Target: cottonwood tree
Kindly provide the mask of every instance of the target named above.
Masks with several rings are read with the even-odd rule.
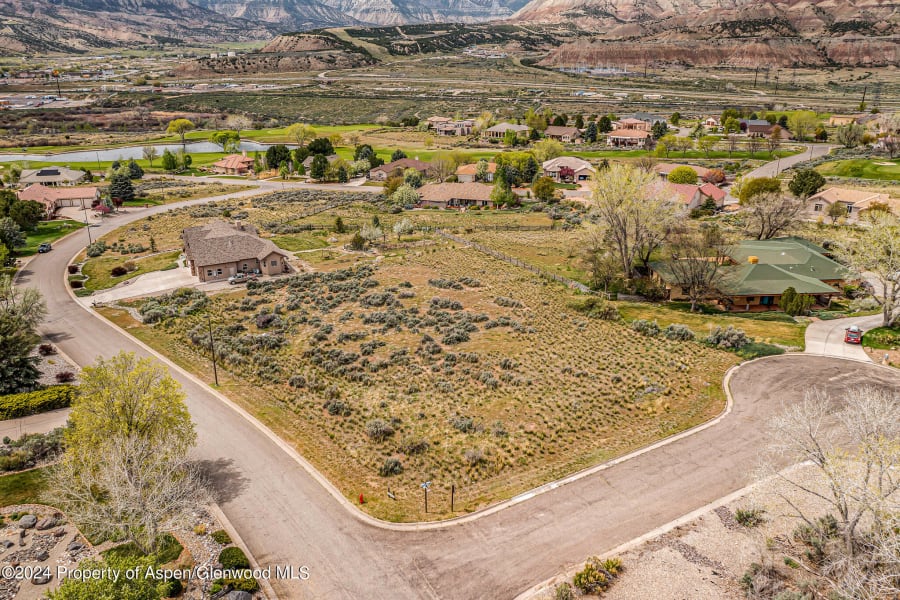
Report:
[[[552,139],[546,138],[535,143],[533,147],[534,158],[540,163],[561,156],[564,152],[564,147],[559,141]]]
[[[839,127],[835,135],[835,140],[847,148],[854,148],[861,144],[865,133],[865,128],[859,124],[854,122],[843,126]]]
[[[633,278],[636,259],[647,263],[652,252],[660,246],[668,234],[675,216],[675,210],[657,176],[625,164],[615,164],[599,172],[592,185],[592,209],[589,217],[604,229],[608,245],[620,262],[623,275],[627,278]]]
[[[196,440],[196,433],[185,403],[185,396],[178,383],[157,363],[124,352],[84,369],[81,376],[80,394],[73,404],[69,419],[72,426],[65,433],[66,449],[61,461],[51,472],[51,497],[83,530],[101,538],[122,534],[145,553],[154,552],[162,532],[185,522],[190,513],[207,499],[204,483],[197,469],[187,457]]]
[[[233,130],[239,134],[243,130],[252,129],[253,123],[252,119],[243,115],[229,115],[225,120],[225,126],[229,129]]]
[[[316,133],[313,127],[307,124],[299,123],[295,123],[286,128],[285,133],[289,138],[295,141],[298,146],[302,147],[308,142],[316,138]]]
[[[21,289],[13,285],[12,280],[9,276],[1,276],[0,281],[0,395],[32,391],[40,374],[36,368],[37,360],[31,353],[40,339],[36,332],[37,325],[42,321],[46,314],[46,306],[40,292],[32,288]]]
[[[183,146],[185,145],[185,137],[188,132],[194,130],[196,126],[192,121],[184,118],[180,118],[172,120],[168,123],[166,131],[169,134],[175,134],[179,135]]]
[[[746,227],[749,233],[759,240],[767,240],[775,237],[787,231],[797,223],[805,205],[803,200],[792,196],[771,192],[763,192],[752,196],[746,201],[742,201],[746,216]]]
[[[722,266],[728,255],[724,245],[717,243],[716,239],[696,231],[682,231],[674,236],[669,246],[670,257],[666,264],[671,273],[674,281],[691,303],[690,310],[695,313],[699,304],[711,297],[716,291],[722,277]]]
[[[236,151],[239,147],[240,143],[240,136],[238,132],[234,130],[221,130],[213,133],[210,137],[211,142],[222,147],[223,151],[228,152]]]
[[[863,226],[854,240],[840,242],[836,244],[836,255],[853,270],[861,274],[867,274],[877,280],[880,288],[875,290],[875,298],[882,305],[883,327],[893,326],[900,318],[900,219],[888,212],[878,210],[866,212],[863,218]]]
[[[396,190],[388,197],[392,205],[399,206],[408,206],[417,204],[420,199],[419,195],[415,188],[407,184],[403,183],[396,188]]]
[[[818,122],[814,112],[810,111],[795,111],[787,118],[787,127],[798,141],[804,141],[809,133],[813,132]]]
[[[777,492],[819,542],[820,557],[814,561],[800,555],[793,557],[806,571],[819,577],[818,586],[824,588],[818,597],[830,597],[832,591],[840,597],[872,600],[891,597],[900,585],[900,545],[897,534],[900,517],[900,395],[893,388],[850,387],[837,403],[818,390],[808,391],[803,400],[792,404],[770,422],[768,430],[768,456],[762,472],[775,478]],[[811,463],[819,483],[781,469],[785,464]],[[834,520],[824,520],[804,509],[810,499],[823,504]]]
[[[706,158],[709,158],[710,152],[714,149],[718,142],[718,138],[711,136],[701,136],[697,141],[697,145],[698,149],[705,153]]]

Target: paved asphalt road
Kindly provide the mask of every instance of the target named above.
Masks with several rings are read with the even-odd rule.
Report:
[[[267,436],[197,383],[173,370],[188,395],[188,405],[199,432],[198,459],[206,463],[218,491],[221,507],[262,565],[308,565],[312,577],[307,581],[272,581],[282,598],[506,599],[592,554],[600,554],[746,485],[763,440],[761,425],[783,403],[795,400],[814,384],[836,390],[865,382],[900,386],[900,378],[894,370],[823,357],[792,355],[766,359],[741,367],[733,377],[734,409],[721,422],[698,433],[477,520],[432,531],[391,531],[364,523],[339,503],[304,469]],[[117,329],[92,316],[66,294],[63,272],[68,259],[85,243],[81,232],[56,244],[53,252],[35,258],[22,272],[20,283],[40,288],[47,299],[49,315],[41,330],[81,366],[124,349],[143,356],[147,352]],[[114,218],[99,231],[105,232],[145,213]]]
[[[746,175],[744,180],[761,177],[774,177],[788,168],[800,162],[823,156],[829,153],[833,149],[839,146],[824,144],[808,144],[807,148],[804,152],[774,161],[766,163]]]
[[[868,361],[872,360],[868,354],[863,350],[861,345],[849,344],[844,342],[845,329],[851,325],[860,326],[864,331],[881,326],[883,319],[882,314],[871,316],[845,318],[841,319],[817,321],[810,324],[805,332],[806,344],[805,352],[812,354],[822,354],[830,356]]]

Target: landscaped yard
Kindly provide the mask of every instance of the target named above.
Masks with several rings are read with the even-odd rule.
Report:
[[[182,251],[176,250],[157,254],[152,254],[138,259],[127,254],[123,255],[104,256],[90,259],[82,267],[82,273],[88,277],[84,282],[84,290],[97,291],[110,288],[122,282],[146,273],[174,268],[177,266],[177,260]],[[110,273],[114,267],[124,266],[128,261],[133,261],[135,269],[121,276],[114,276]]]
[[[470,511],[707,420],[722,409],[721,376],[738,357],[697,343],[643,337],[622,324],[587,317],[569,307],[575,297],[568,290],[458,244],[437,241],[432,246],[395,251],[380,257],[345,254],[319,264],[323,270],[210,297],[189,291],[161,300],[135,303],[155,325],[137,323],[122,309],[105,309],[102,313],[204,379],[210,378],[206,314],[213,315],[221,389],[292,444],[353,500],[364,493],[366,510],[379,517],[398,521],[449,515],[450,487],[456,485],[456,512]],[[420,482],[432,480],[428,516],[422,512]],[[388,484],[396,499],[384,495]]]
[[[29,256],[35,254],[40,244],[45,243],[51,243],[72,232],[84,227],[84,223],[71,220],[55,220],[51,221],[43,221],[38,223],[36,231],[32,232],[27,232],[26,245],[22,247],[16,248],[16,254],[20,256]]]
[[[292,252],[322,248],[328,246],[328,242],[325,240],[323,235],[307,234],[295,234],[291,235],[276,235],[271,238],[276,245],[285,250]],[[318,232],[322,234],[327,232]]]
[[[900,181],[900,159],[875,158],[871,159],[856,159],[827,162],[815,167],[819,172],[826,176],[870,179],[892,181]]]
[[[13,474],[0,476],[0,507],[22,504],[38,503],[46,485],[44,477],[45,469],[40,468]]]
[[[869,330],[864,333],[862,342],[863,346],[878,349],[895,350],[900,348],[900,326],[892,327],[880,327]]]

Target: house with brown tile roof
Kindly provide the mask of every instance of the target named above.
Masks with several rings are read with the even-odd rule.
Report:
[[[647,144],[648,140],[651,136],[650,132],[636,129],[623,128],[607,133],[607,145],[613,147],[621,147],[644,148]]]
[[[460,165],[455,172],[459,183],[470,183],[476,181],[477,163],[470,163],[468,164]],[[485,182],[489,183],[492,182],[497,168],[497,164],[493,162],[488,162]]]
[[[432,167],[431,163],[412,158],[403,158],[374,168],[369,171],[369,178],[374,181],[384,181],[396,170],[404,171],[411,168],[416,170],[424,177],[428,177]]]
[[[861,213],[875,205],[886,205],[894,215],[900,215],[900,200],[892,198],[887,193],[880,193],[864,190],[859,190],[837,187],[830,187],[811,196],[807,200],[805,212],[811,218],[816,219],[820,217],[828,218],[829,207],[835,203],[840,203],[846,207],[846,214],[844,218],[848,221],[853,222],[860,218]]]
[[[287,261],[289,255],[274,244],[271,240],[260,238],[255,227],[239,222],[233,223],[217,220],[201,226],[187,228],[183,230],[184,253],[192,275],[196,275],[201,282],[223,280],[238,273],[256,273],[266,275],[273,275],[290,272],[290,267]]]
[[[417,190],[420,197],[419,206],[424,207],[452,208],[459,209],[472,206],[487,207],[493,206],[490,196],[493,190],[493,186],[475,182],[461,183],[444,182],[425,185]]]
[[[581,131],[577,127],[557,126],[548,126],[544,133],[545,137],[559,141],[563,143],[581,143],[582,139]]]
[[[30,200],[38,202],[44,205],[48,217],[53,217],[57,209],[64,207],[75,207],[80,209],[89,208],[101,197],[98,187],[50,187],[40,184],[33,184],[17,193],[18,200]]]
[[[254,158],[247,156],[245,152],[244,154],[231,154],[216,162],[212,166],[213,172],[222,174],[237,175],[244,175],[248,173],[252,170],[254,162]]]

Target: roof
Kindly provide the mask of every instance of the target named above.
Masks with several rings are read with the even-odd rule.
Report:
[[[561,126],[548,126],[544,132],[545,136],[563,136],[580,137],[581,133],[579,129],[575,127]]]
[[[490,198],[493,186],[475,182],[459,183],[445,182],[425,185],[417,190],[422,200],[434,202],[448,202],[456,199],[463,200],[490,201]]]
[[[456,173],[458,175],[475,175],[477,170],[477,163],[471,163],[467,164],[461,165],[457,168]],[[495,173],[497,168],[497,164],[493,162],[487,162],[487,169],[489,173]]]
[[[518,132],[529,132],[530,128],[526,125],[522,125],[507,123],[501,123],[484,130],[487,132],[504,133],[508,130]]]
[[[23,170],[20,177],[20,182],[25,184],[36,183],[74,183],[80,181],[85,177],[85,173],[80,170],[71,169],[66,167],[45,167],[40,169]]]
[[[645,112],[635,112],[631,118],[632,118],[646,122],[656,123],[654,122],[665,122],[667,118],[660,116]]]
[[[545,161],[542,164],[543,171],[548,172],[553,172],[558,170],[563,167],[571,168],[576,171],[587,169],[593,171],[595,170],[589,162],[577,157],[563,156]]]
[[[726,191],[711,183],[706,183],[700,186],[699,191],[704,195],[712,199],[717,202],[723,201],[727,195]]]
[[[213,166],[228,169],[233,169],[248,168],[252,166],[254,162],[253,158],[239,154],[231,154],[214,163]]]
[[[308,170],[311,166],[312,162],[317,155],[309,155],[302,163],[304,168]],[[339,156],[335,154],[327,155],[326,158],[329,164],[337,160]]]
[[[769,126],[773,125],[767,120],[763,119],[742,119],[740,122],[749,126],[753,125],[756,126]]]
[[[789,287],[793,287],[798,294],[822,294],[839,293],[836,289],[816,278],[798,273],[778,265],[745,263],[740,265],[727,266],[722,269],[722,277],[718,287],[719,291],[728,295],[780,295]]]
[[[645,120],[633,118],[629,117],[630,118],[625,118],[618,121],[619,124],[645,124],[646,122]]]
[[[286,257],[289,255],[280,249],[270,240],[258,237],[256,228],[251,225],[241,224],[234,225],[218,219],[202,226],[187,228],[183,230],[186,257],[194,262],[196,266],[201,267],[250,259],[263,259],[274,252]]]
[[[645,131],[633,129],[618,129],[608,133],[608,137],[621,138],[645,138],[650,137],[650,133]]]
[[[847,278],[851,273],[847,268],[825,256],[826,250],[800,238],[777,238],[769,240],[745,240],[740,242],[731,249],[730,256],[735,262],[746,263],[750,256],[756,256],[761,265],[774,265],[793,274],[815,278],[819,280],[835,280]]]
[[[665,184],[664,189],[670,192],[685,204],[690,204],[696,195],[699,189],[699,186],[692,184],[680,184],[668,182],[664,182]]]
[[[17,193],[18,199],[24,201],[28,200],[41,201],[50,200],[54,201],[63,200],[73,200],[92,199],[96,197],[98,193],[98,187],[66,187],[62,188],[54,187],[49,187],[39,184],[33,184]]]
[[[390,173],[397,169],[406,170],[404,169],[412,168],[422,172],[426,171],[432,167],[431,163],[412,158],[403,158],[374,168],[369,172],[383,171],[386,173]]]
[[[452,119],[448,117],[437,116],[433,116],[426,119],[427,122],[432,123],[442,123],[451,121]]]
[[[863,209],[875,202],[887,204],[893,210],[897,210],[899,202],[895,201],[886,194],[862,190],[855,190],[846,188],[832,187],[821,191],[808,198],[808,200],[815,201],[822,201],[832,204],[835,202],[840,202]]]
[[[662,175],[667,176],[673,169],[680,167],[688,167],[695,171],[700,178],[703,178],[708,175],[710,169],[700,166],[675,163],[660,163],[653,166],[656,172]]]

